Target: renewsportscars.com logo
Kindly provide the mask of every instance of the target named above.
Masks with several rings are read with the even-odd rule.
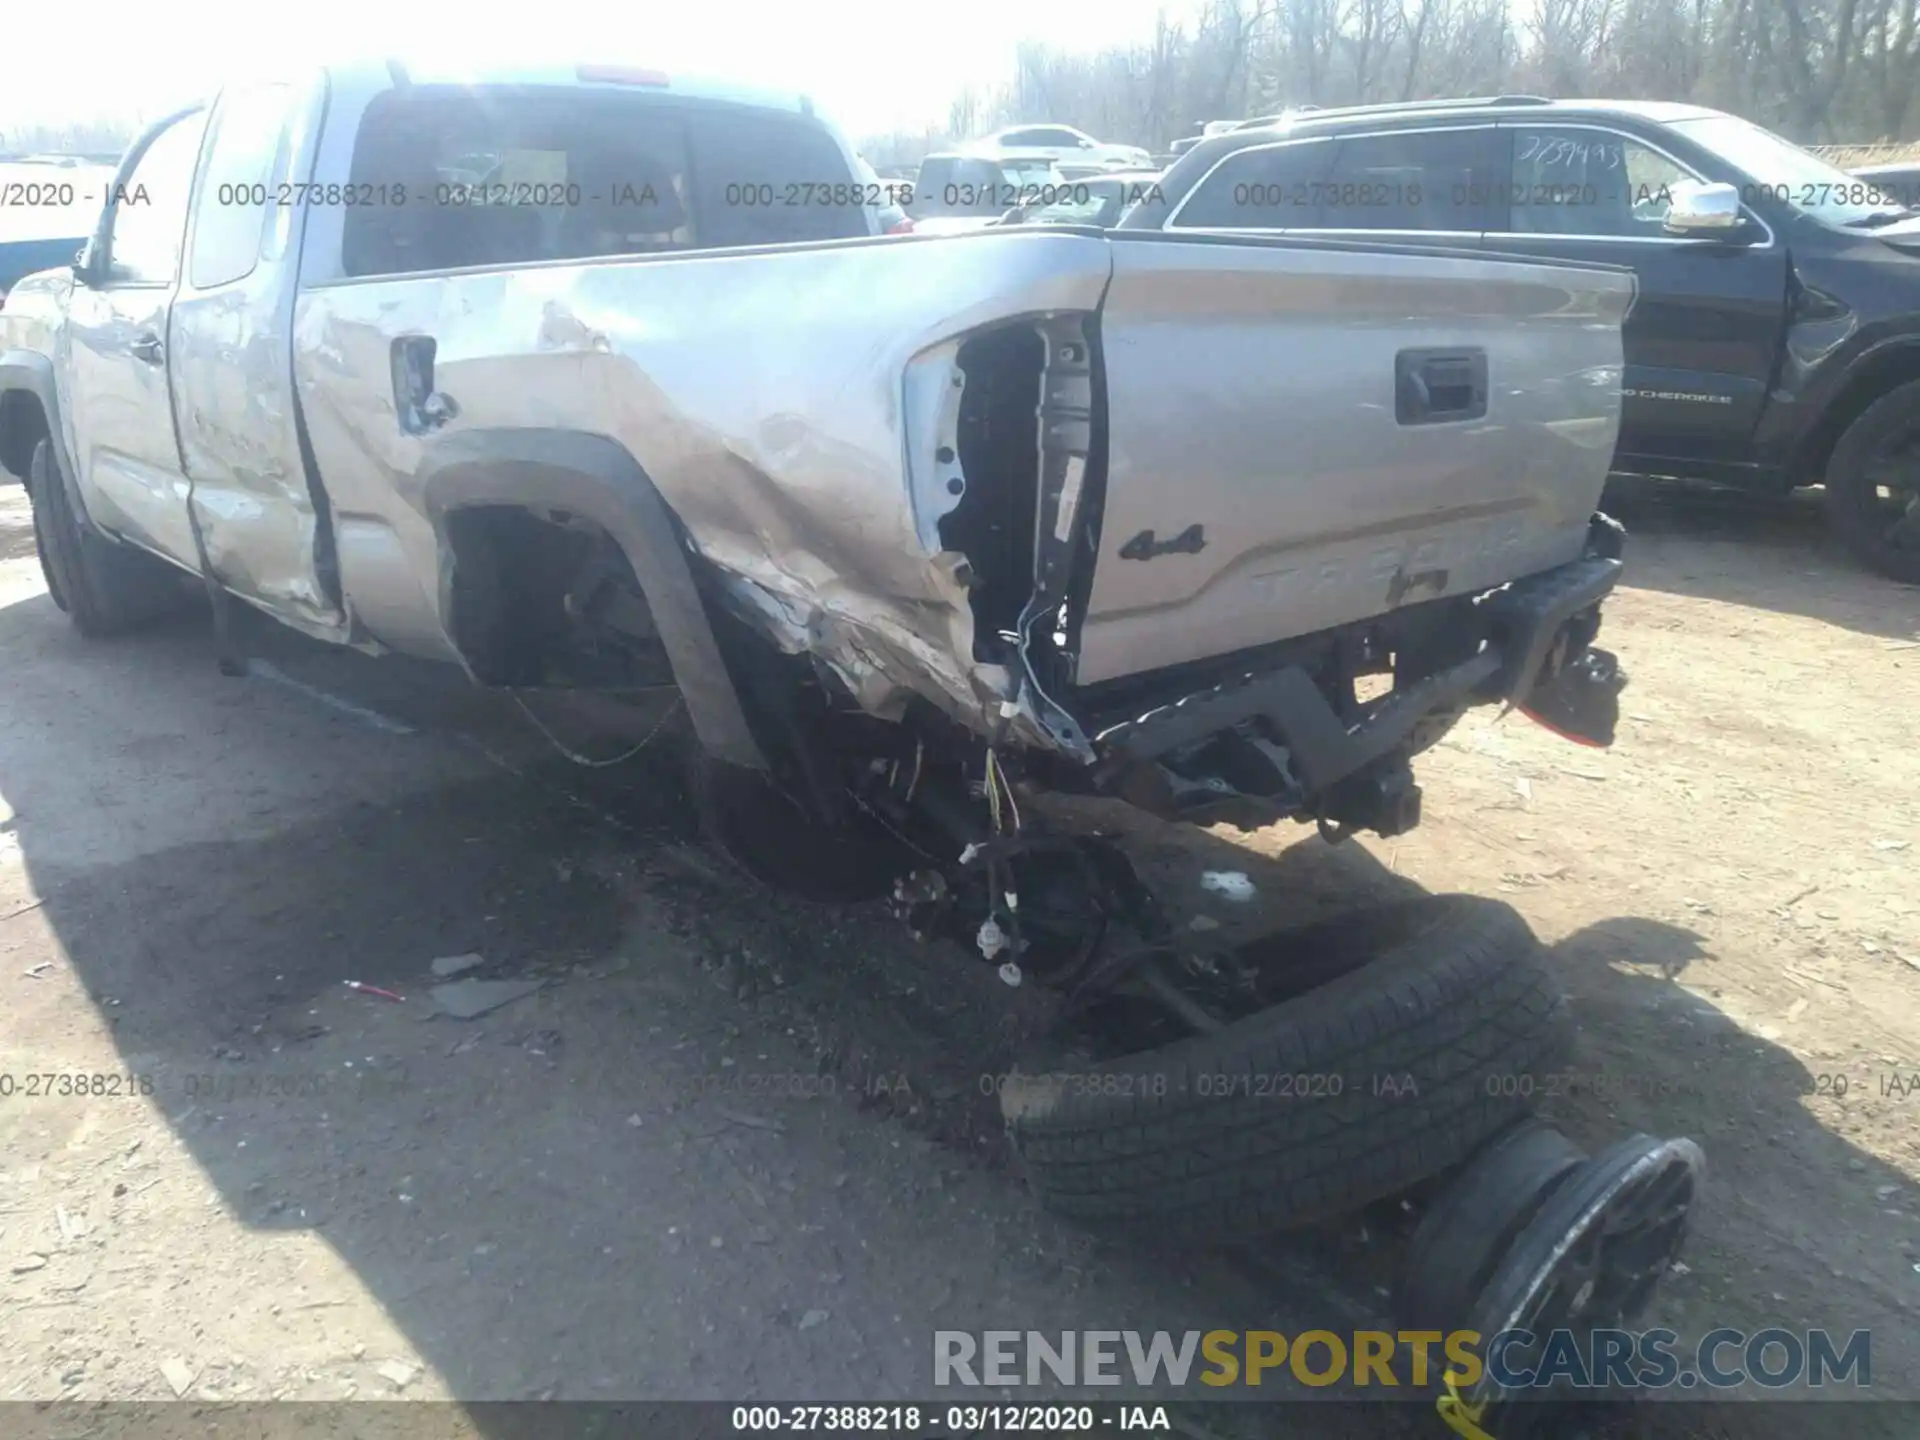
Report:
[[[1749,1332],[1722,1326],[1687,1347],[1672,1329],[1496,1333],[1486,1344],[1475,1331],[1306,1331],[1292,1336],[1270,1330],[1154,1331],[935,1331],[934,1382],[937,1387],[1086,1386],[1259,1387],[1267,1378],[1309,1386],[1426,1387],[1448,1374],[1462,1390],[1470,1390],[1485,1377],[1508,1392],[1547,1387],[1634,1389],[1822,1386],[1871,1384],[1871,1332],[1854,1330],[1841,1343],[1822,1328],[1798,1332],[1775,1327]]]

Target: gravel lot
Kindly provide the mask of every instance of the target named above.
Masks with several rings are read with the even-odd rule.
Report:
[[[123,1093],[0,1101],[0,1398],[894,1398],[929,1394],[935,1328],[1344,1328],[1380,1320],[1387,1248],[1358,1224],[1230,1255],[1172,1256],[1121,1251],[1039,1213],[1010,1167],[981,1077],[1002,1069],[1033,1018],[984,967],[915,943],[878,913],[819,910],[751,892],[702,850],[685,809],[670,731],[628,767],[588,774],[561,762],[507,702],[445,670],[332,652],[256,627],[257,678],[223,679],[200,620],[121,644],[83,644],[43,593],[22,491],[0,489],[0,1072],[120,1075]],[[1245,836],[1128,824],[1130,843],[1180,914],[1208,911],[1202,868],[1246,870],[1261,901],[1214,918],[1254,928],[1416,885],[1507,897],[1537,927],[1580,1018],[1579,1092],[1551,1106],[1570,1133],[1595,1142],[1634,1128],[1698,1138],[1713,1169],[1685,1272],[1665,1284],[1659,1318],[1688,1335],[1718,1325],[1871,1328],[1876,1393],[1920,1395],[1920,932],[1920,594],[1858,572],[1827,543],[1809,505],[1638,486],[1616,497],[1635,539],[1603,636],[1632,674],[1620,744],[1609,753],[1574,748],[1518,718],[1476,714],[1423,763],[1427,823],[1405,839],[1330,848],[1298,826]],[[538,980],[538,992],[469,1022],[431,1014],[431,961],[472,952],[478,978]],[[554,705],[548,722],[581,747],[604,742],[589,711]],[[1396,1407],[1366,1433],[1437,1434],[1431,1413]],[[1322,1433],[1289,1406],[1285,1434]]]

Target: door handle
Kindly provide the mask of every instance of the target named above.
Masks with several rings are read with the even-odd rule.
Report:
[[[158,335],[150,331],[142,334],[132,343],[131,352],[134,357],[148,364],[157,365],[163,363],[165,355],[165,347]]]
[[[1487,355],[1479,346],[1454,349],[1405,349],[1396,354],[1396,419],[1403,425],[1450,422],[1482,417],[1487,413],[1488,391]]]

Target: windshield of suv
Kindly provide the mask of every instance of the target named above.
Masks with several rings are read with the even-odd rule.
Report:
[[[1788,204],[1826,224],[1867,229],[1905,216],[1907,212],[1868,181],[1847,173],[1782,138],[1747,121],[1730,116],[1719,115],[1673,122],[1672,128],[1718,154],[1750,177],[1757,192]]]

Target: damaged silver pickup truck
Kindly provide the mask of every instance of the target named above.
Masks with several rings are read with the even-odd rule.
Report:
[[[1411,761],[1474,704],[1510,704],[1589,744],[1610,743],[1623,676],[1593,639],[1621,567],[1622,533],[1595,510],[1616,438],[1629,273],[1441,249],[1214,233],[1002,228],[951,237],[884,234],[896,196],[805,103],[609,68],[445,76],[391,62],[247,84],[153,126],[132,148],[79,263],[22,280],[0,314],[0,461],[28,481],[50,594],[88,636],[133,629],[199,577],[221,619],[233,596],[323,641],[453,660],[483,685],[678,690],[698,743],[694,795],[714,836],[749,872],[802,889],[887,896],[908,920],[1063,998],[1057,1050],[1001,1098],[1033,1183],[1067,1213],[1204,1236],[1290,1225],[1440,1185],[1413,1246],[1403,1305],[1449,1323],[1562,1297],[1593,1324],[1621,1317],[1652,1287],[1594,1250],[1632,1236],[1638,1263],[1676,1248],[1700,1163],[1689,1143],[1637,1137],[1616,1154],[1582,1157],[1495,1079],[1550,1069],[1564,1040],[1562,1008],[1521,918],[1494,903],[1443,896],[1209,955],[1176,936],[1116,846],[1049,828],[1036,801],[1046,791],[1114,795],[1163,817],[1400,834],[1420,818]],[[1286,1103],[1251,1093],[1266,1078],[1306,1086]]]

